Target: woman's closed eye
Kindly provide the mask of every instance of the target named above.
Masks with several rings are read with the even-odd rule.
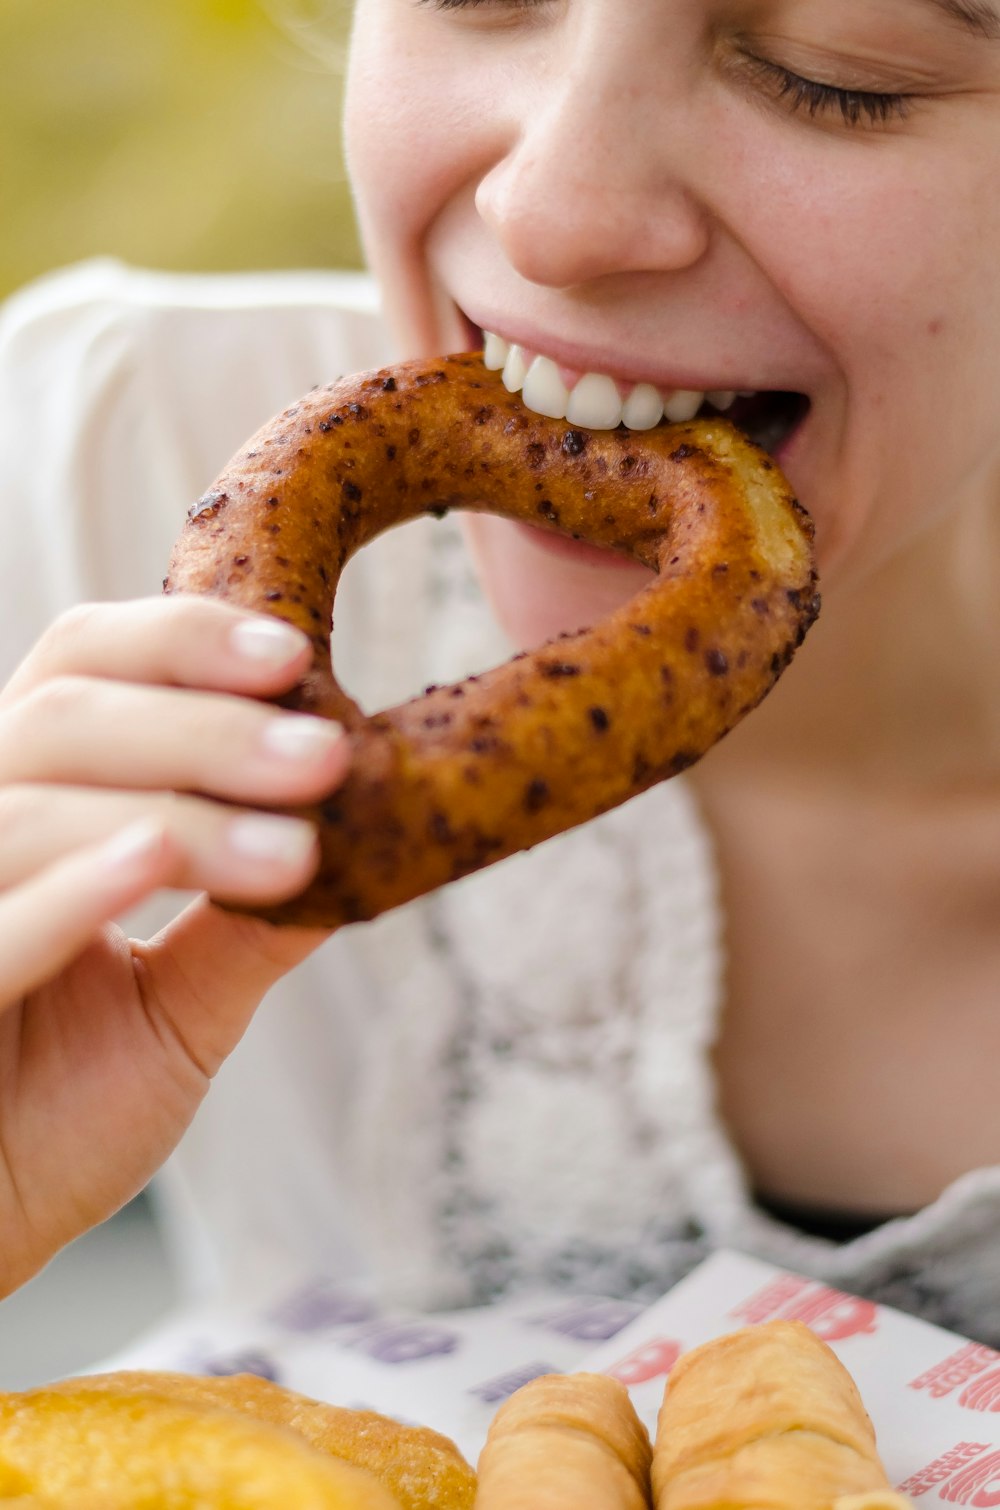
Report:
[[[854,126],[866,124],[883,125],[895,119],[905,119],[914,97],[905,93],[862,90],[836,86],[805,77],[769,60],[749,54],[743,54],[757,76],[776,98],[794,112],[803,112],[814,118],[829,114],[838,114],[845,125]]]
[[[418,5],[427,6],[440,11],[454,11],[474,8],[503,10],[509,13],[524,12],[535,9],[550,2],[550,0],[415,0]]]
[[[757,52],[752,37],[734,38],[717,56],[726,59],[726,71],[742,77],[745,88],[748,79],[755,89],[792,115],[805,115],[816,123],[858,129],[886,127],[909,117],[913,105],[926,96],[926,89],[858,87],[883,81],[870,65],[862,64],[858,83],[838,84],[811,76],[812,68],[806,74]],[[524,23],[559,4],[559,0],[412,0],[418,8],[451,13],[475,11],[488,29]],[[858,64],[830,61],[831,72],[846,67],[849,74],[859,74]],[[893,68],[886,81],[903,83],[905,77]]]

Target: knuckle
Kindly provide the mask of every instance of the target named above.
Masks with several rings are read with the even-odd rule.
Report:
[[[109,605],[96,602],[83,602],[74,605],[62,612],[48,627],[40,639],[38,648],[42,655],[55,658],[67,650],[71,651],[78,646],[82,637],[87,636],[97,621],[109,612]]]
[[[87,682],[84,678],[67,673],[59,673],[47,679],[29,692],[22,705],[25,715],[40,720],[44,723],[57,725],[75,719],[82,709]]]

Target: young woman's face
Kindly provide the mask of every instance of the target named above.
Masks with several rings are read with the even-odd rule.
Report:
[[[553,361],[570,393],[581,374],[610,376],[623,399],[640,382],[670,400],[676,392],[743,392],[732,413],[766,438],[817,524],[821,574],[829,581],[871,570],[949,509],[975,506],[1000,479],[1000,15],[988,0],[357,0],[347,107],[347,148],[364,237],[404,353],[424,356],[478,345],[484,330]],[[638,568],[582,549],[558,548],[532,527],[478,517],[468,525],[485,583],[506,626],[522,644],[589,622],[636,589]]]

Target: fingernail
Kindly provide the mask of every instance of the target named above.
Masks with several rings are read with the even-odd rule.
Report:
[[[343,738],[344,731],[341,725],[333,721],[307,715],[303,716],[288,715],[270,719],[263,732],[263,746],[269,754],[299,761],[314,760],[324,755]]]
[[[274,618],[261,617],[241,620],[230,632],[230,644],[242,658],[261,664],[280,666],[294,659],[308,642],[305,636],[293,626]]]
[[[317,835],[311,824],[302,820],[268,815],[247,814],[234,819],[227,826],[227,841],[230,848],[239,855],[247,859],[275,861],[290,865],[300,864],[311,854]]]
[[[126,869],[130,866],[137,866],[148,857],[161,843],[163,836],[163,824],[155,819],[146,817],[136,820],[114,834],[98,851],[98,861],[105,869]]]

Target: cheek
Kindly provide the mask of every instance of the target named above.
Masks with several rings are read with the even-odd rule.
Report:
[[[1000,447],[995,401],[996,333],[1000,325],[1000,282],[994,271],[1000,244],[1000,197],[994,188],[1000,169],[1000,127],[979,134],[980,151],[972,151],[972,112],[962,128],[957,109],[954,128],[924,137],[824,146],[822,161],[776,154],[757,180],[767,219],[746,200],[743,224],[752,230],[747,244],[803,322],[818,337],[832,360],[831,378],[818,397],[813,464],[824,541],[838,570],[883,559],[947,515],[997,463]]]
[[[399,75],[403,59],[400,49],[380,41],[381,27],[377,24],[379,5],[361,3],[352,34],[344,112],[344,142],[346,162],[363,233],[377,232],[389,219],[388,208],[404,201],[410,144],[414,141],[413,119],[419,112],[419,86],[411,90],[402,89]]]
[[[464,344],[465,331],[453,328],[455,319],[430,268],[427,249],[446,208],[482,174],[489,153],[482,101],[471,76],[473,71],[439,45],[430,50],[427,38],[440,30],[426,26],[427,15],[381,0],[362,0],[353,34],[345,106],[345,148],[359,224],[369,266],[380,283],[383,308],[401,356],[425,355]]]
[[[756,166],[757,204],[767,206],[766,220],[747,203],[744,223],[757,227],[754,251],[797,312],[822,341],[850,383],[874,394],[890,383],[920,381],[926,361],[957,360],[965,364],[984,348],[984,325],[991,332],[1000,313],[1000,282],[993,271],[1000,242],[1000,199],[995,190],[1000,164],[1000,130],[975,153],[957,125],[946,135],[882,140],[807,142]]]
[[[430,50],[427,39],[438,32],[426,26],[426,17],[409,15],[399,6],[373,0],[361,6],[352,37],[344,120],[346,161],[363,227],[381,244],[400,246],[421,240],[445,203],[468,181],[482,155],[478,146],[483,110],[461,68],[461,60],[444,56],[441,46]]]

